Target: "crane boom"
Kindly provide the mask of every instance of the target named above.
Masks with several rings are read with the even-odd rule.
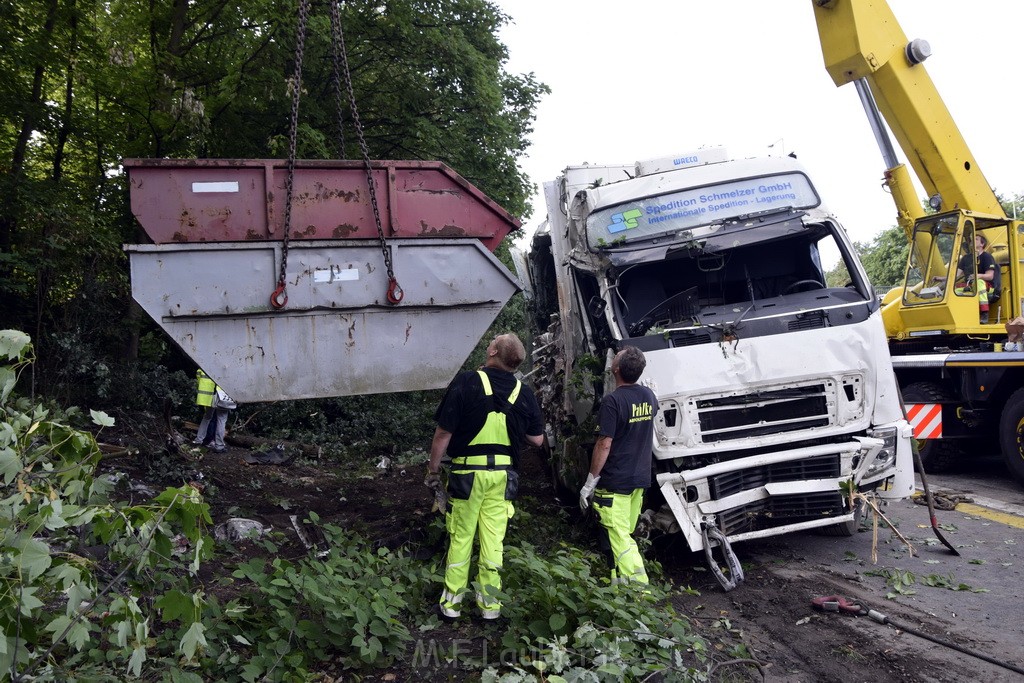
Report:
[[[1024,261],[1021,257],[1024,222],[1008,218],[922,63],[932,52],[926,40],[908,40],[885,0],[812,0],[826,70],[838,86],[855,82],[887,167],[886,176],[910,250],[903,286],[886,295],[882,313],[897,378],[926,469],[945,468],[954,457],[972,455],[979,440],[997,433],[1008,468],[1024,484],[1024,354],[1019,342],[1024,326]],[[884,118],[929,197],[934,214],[926,214],[913,196],[906,168],[897,161],[880,118]]]
[[[885,0],[812,0],[826,69],[838,87],[861,78],[866,79],[879,109],[928,195],[942,197],[940,210],[967,209],[988,214],[1003,215],[1003,209],[978,165],[929,75],[920,63],[931,53],[928,44],[921,40],[909,41]]]

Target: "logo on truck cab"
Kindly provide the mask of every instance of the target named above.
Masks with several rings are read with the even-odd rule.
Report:
[[[607,229],[609,233],[616,233],[635,228],[639,225],[638,219],[644,214],[640,209],[632,209],[627,211],[613,214],[611,216],[611,221]]]

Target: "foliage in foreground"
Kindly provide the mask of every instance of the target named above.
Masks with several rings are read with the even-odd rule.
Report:
[[[654,582],[648,587],[630,584],[610,585],[606,561],[589,552],[566,545],[543,557],[531,544],[507,548],[505,559],[505,589],[508,594],[503,611],[510,621],[500,643],[504,651],[528,654],[500,662],[508,672],[492,666],[485,673],[484,680],[517,681],[549,680],[588,681],[644,680],[656,672],[663,672],[661,680],[704,680],[712,664],[710,644],[692,630],[686,618],[674,612],[667,599],[669,587]]]
[[[68,425],[73,413],[62,413],[13,394],[20,374],[32,360],[29,336],[17,331],[0,331],[0,581],[0,671],[45,679],[68,680],[68,670],[114,667],[108,673],[138,676],[154,649],[154,638],[162,631],[168,653],[190,662],[203,642],[203,625],[193,620],[179,628],[159,628],[150,599],[175,590],[197,603],[202,599],[188,589],[188,577],[212,551],[205,529],[211,518],[197,491],[190,487],[168,489],[145,505],[118,505],[112,500],[113,481],[93,475],[101,455],[93,435]],[[96,426],[111,426],[114,420],[94,410],[91,417]],[[168,676],[179,670],[170,666]]]
[[[529,543],[510,543],[505,559],[505,624],[483,634],[495,659],[474,660],[437,644],[430,637],[441,625],[433,610],[440,585],[440,554],[425,563],[404,552],[380,548],[311,514],[304,523],[324,540],[306,555],[289,561],[270,538],[259,542],[269,558],[234,563],[230,547],[213,548],[208,507],[197,490],[189,486],[168,489],[143,505],[118,502],[116,481],[96,472],[101,454],[91,433],[69,426],[76,412],[48,409],[14,393],[19,375],[31,361],[29,337],[17,331],[0,331],[0,470],[3,504],[0,508],[0,670],[17,680],[156,680],[168,682],[321,680],[324,674],[351,676],[382,668],[433,676],[466,669],[491,680],[640,680],[658,671],[664,680],[701,680],[707,677],[715,651],[666,603],[667,588],[654,583],[648,591],[610,586],[602,559],[565,543],[540,551]],[[541,525],[538,514],[533,529],[564,538],[554,518]],[[203,585],[201,567],[218,560],[220,577]],[[105,414],[92,411],[94,429],[113,424]],[[479,624],[456,625],[456,638],[464,627],[480,638]]]

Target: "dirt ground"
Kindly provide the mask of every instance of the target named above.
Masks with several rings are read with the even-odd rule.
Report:
[[[911,682],[975,680],[976,674],[961,660],[937,653],[933,645],[861,617],[815,612],[809,603],[813,597],[837,594],[860,600],[849,582],[824,572],[800,555],[799,546],[771,541],[745,545],[740,555],[748,576],[744,584],[725,594],[705,567],[703,556],[690,553],[679,539],[654,539],[653,554],[663,565],[666,577],[678,588],[673,599],[676,612],[686,616],[710,641],[743,642],[761,667],[765,680],[800,682],[907,681]],[[285,533],[288,540],[279,554],[296,558],[307,552],[293,529],[291,515],[301,519],[311,510],[324,521],[358,531],[385,547],[405,546],[417,558],[428,559],[442,550],[441,542],[429,535],[432,499],[422,484],[426,454],[404,467],[372,456],[354,472],[333,471],[303,456],[283,465],[249,464],[244,458],[254,452],[233,444],[223,455],[184,446],[179,458],[194,483],[208,490],[215,524],[232,517],[251,518]],[[548,505],[552,515],[556,505],[545,465],[536,451],[524,454],[522,494]],[[442,627],[431,634],[436,641],[470,638],[486,625],[469,623]],[[127,473],[136,486],[145,483],[147,468],[128,458],[118,458],[103,465]],[[366,675],[364,681],[430,680],[409,669],[398,669]],[[716,680],[761,680],[750,668],[722,667]],[[903,611],[889,614],[909,624],[924,624],[923,616]],[[449,680],[472,680],[475,674],[449,675]],[[260,552],[258,544],[248,545],[253,554]],[[148,484],[158,491],[161,484]]]

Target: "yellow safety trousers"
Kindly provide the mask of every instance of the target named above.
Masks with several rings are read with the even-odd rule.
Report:
[[[648,580],[641,553],[632,535],[635,530],[643,502],[644,490],[639,488],[628,494],[613,493],[599,488],[595,492],[591,506],[596,511],[602,534],[602,545],[606,545],[610,560],[612,584],[631,581],[647,584]]]
[[[989,310],[989,286],[987,282],[982,281],[978,283],[977,294],[980,310]],[[959,295],[969,295],[974,293],[972,284],[963,286],[954,287],[954,292]]]
[[[477,580],[480,588],[476,596],[477,606],[486,612],[495,612],[502,607],[495,593],[501,589],[500,571],[503,561],[503,542],[509,519],[514,515],[514,506],[506,497],[511,456],[494,452],[508,449],[511,445],[505,413],[494,411],[488,413],[485,424],[470,442],[469,446],[495,447],[491,455],[456,456],[452,458],[453,468],[450,479],[449,493],[453,494],[452,479],[460,479],[463,485],[467,478],[472,478],[469,496],[450,495],[451,507],[446,516],[446,526],[450,536],[445,573],[445,587],[439,602],[443,608],[457,611],[468,583],[474,536],[478,536],[480,549]],[[492,389],[486,373],[478,371],[486,397],[492,396]],[[508,399],[508,404],[514,404],[520,392],[521,384],[518,380]]]
[[[473,482],[469,499],[451,499],[451,508],[446,517],[446,524],[450,537],[445,573],[445,588],[441,598],[442,606],[457,610],[468,584],[474,537],[479,531],[479,548],[478,581],[480,589],[476,596],[478,606],[485,610],[498,610],[502,605],[494,593],[501,588],[500,572],[503,561],[503,543],[508,521],[515,514],[512,502],[505,499],[508,470],[479,470],[469,473],[454,471],[453,475],[473,475]]]

